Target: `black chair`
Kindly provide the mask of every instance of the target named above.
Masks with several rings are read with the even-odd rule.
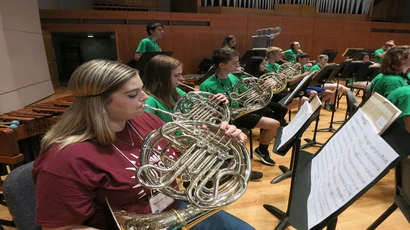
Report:
[[[375,229],[386,219],[398,208],[399,208],[409,223],[410,221],[410,159],[404,158],[396,168],[395,173],[396,191],[393,204],[374,222],[371,225],[367,230],[371,230]]]
[[[372,93],[371,88],[371,84],[368,84],[365,89],[364,94],[362,98],[362,100],[361,105],[362,105],[371,97]]]
[[[345,116],[345,120],[349,117],[350,117],[356,112],[359,107],[359,105],[356,101],[356,98],[352,91],[348,91],[346,95],[347,105],[346,113]]]
[[[42,228],[35,224],[36,195],[36,191],[34,182],[32,178],[32,170],[34,162],[30,162],[15,169],[9,173],[5,180],[3,188],[3,192],[9,211],[18,230],[41,230]]]

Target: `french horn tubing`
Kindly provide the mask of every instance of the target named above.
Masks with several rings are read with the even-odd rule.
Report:
[[[286,77],[287,81],[291,81],[296,79],[296,78],[300,77],[301,73],[301,66],[290,62],[285,62],[287,63],[284,63],[278,67],[277,73],[284,74]]]
[[[265,107],[269,104],[271,100],[273,95],[280,92],[286,88],[287,80],[279,74],[273,73],[268,73],[263,75],[259,78],[255,77],[252,75],[243,71],[241,72],[249,77],[243,78],[233,86],[230,96],[231,100],[235,100],[242,107],[238,108],[231,108],[231,115],[232,119],[236,119],[248,113],[256,111]]]
[[[187,229],[218,211],[222,207],[232,203],[241,197],[246,190],[251,171],[251,162],[246,146],[237,138],[226,135],[224,130],[220,130],[219,126],[210,122],[190,120],[177,120],[183,117],[160,110],[166,114],[173,116],[178,116],[176,121],[166,123],[161,128],[154,130],[144,138],[140,154],[140,163],[141,167],[137,169],[136,177],[140,184],[151,189],[155,189],[164,194],[173,198],[191,202],[187,209],[176,210],[155,214],[138,214],[120,210],[110,210],[120,229],[155,229],[178,228]],[[168,154],[170,147],[180,153],[177,158]],[[159,142],[167,142],[166,148],[157,148]],[[189,185],[183,188],[179,185],[187,181]]]
[[[183,116],[185,120],[193,120],[208,121],[215,124],[219,124],[223,121],[228,121],[231,119],[229,106],[217,100],[214,94],[208,92],[198,91],[198,90],[180,82],[177,83],[193,90],[189,92],[184,96],[179,99],[174,107],[174,112]]]

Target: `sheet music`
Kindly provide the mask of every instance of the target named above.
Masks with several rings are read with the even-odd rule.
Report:
[[[338,210],[369,184],[393,161],[399,156],[374,130],[371,123],[360,108],[345,125],[332,138],[323,148],[319,154],[312,160],[311,171],[311,188],[307,203],[308,217],[308,228],[310,229]]]
[[[374,128],[379,135],[386,130],[391,124],[402,112],[393,104],[378,93],[374,93],[362,107],[362,110],[366,115],[372,123]]]
[[[317,96],[312,99],[310,103],[304,103],[304,104],[300,109],[290,124],[289,124],[284,128],[283,129],[280,143],[278,147],[278,149],[279,149],[291,139],[302,127],[308,120],[316,109],[321,106],[321,102]]]

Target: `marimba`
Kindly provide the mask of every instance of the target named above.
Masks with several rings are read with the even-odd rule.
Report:
[[[10,122],[16,119],[20,123],[17,128],[13,129],[2,126],[0,129],[0,163],[8,164],[12,167],[24,161],[29,162],[34,160],[39,153],[40,147],[41,136],[48,131],[50,127],[58,121],[60,117],[72,103],[76,99],[72,96],[66,96],[50,101],[28,106],[24,108],[6,113],[0,115],[0,122]]]

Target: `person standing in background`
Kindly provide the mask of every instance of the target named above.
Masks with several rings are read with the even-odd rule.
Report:
[[[164,33],[164,26],[160,23],[151,23],[146,26],[146,30],[149,36],[141,40],[139,44],[135,53],[135,60],[138,60],[144,52],[160,52],[162,51],[157,41],[158,39],[162,38],[162,37]]]

